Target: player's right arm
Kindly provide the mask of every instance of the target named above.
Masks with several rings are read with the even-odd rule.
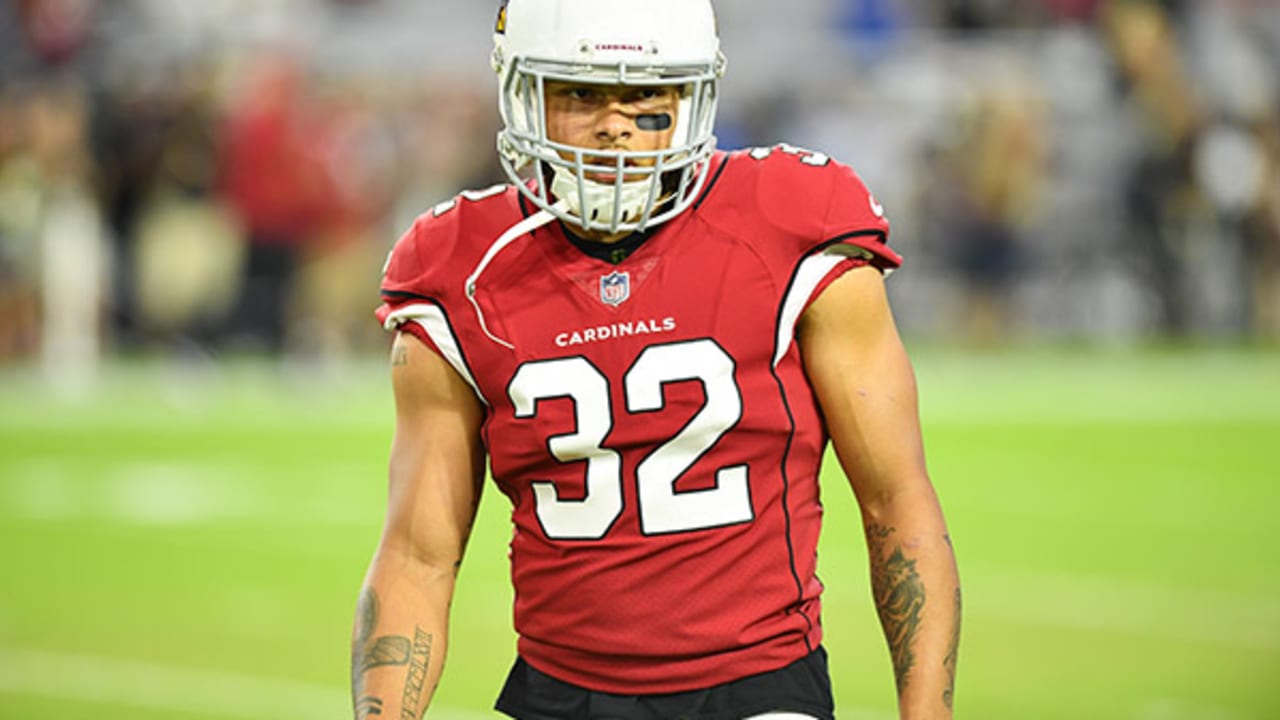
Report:
[[[456,577],[479,500],[484,474],[484,452],[479,433],[484,411],[472,389],[443,358],[407,332],[396,333],[391,359],[396,421],[389,466],[388,506],[383,532],[360,594],[352,643],[352,687],[355,718],[382,717],[422,717],[442,672],[446,646],[448,617]]]

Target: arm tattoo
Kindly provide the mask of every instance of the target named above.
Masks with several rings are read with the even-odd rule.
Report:
[[[430,661],[433,639],[432,635],[423,631],[420,627],[416,627],[413,648],[413,655],[402,695],[401,720],[420,720],[421,716],[417,711],[421,698]]]
[[[407,637],[389,635],[373,638],[372,634],[377,624],[379,615],[379,603],[377,593],[371,588],[366,588],[360,597],[357,615],[356,637],[353,643],[351,667],[352,675],[353,709],[357,720],[363,720],[373,715],[381,715],[383,700],[378,697],[364,694],[364,676],[367,671],[375,667],[391,665],[406,665],[410,661],[411,643]]]
[[[376,697],[368,696],[363,696],[356,701],[355,706],[355,717],[359,720],[364,720],[372,716],[382,714],[382,700]]]
[[[908,682],[908,674],[915,661],[912,643],[920,628],[922,611],[925,603],[925,588],[916,570],[916,561],[905,558],[900,544],[887,551],[889,537],[896,530],[873,523],[866,531],[870,553],[872,589],[876,606],[892,657],[898,694],[901,695]]]
[[[943,694],[944,703],[948,709],[953,707],[954,688],[960,638],[962,607],[961,589],[957,587],[955,594],[955,616],[953,622],[953,631],[947,653],[943,660],[943,664],[948,676],[948,682]]]

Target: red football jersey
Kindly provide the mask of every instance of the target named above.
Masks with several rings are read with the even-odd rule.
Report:
[[[667,693],[707,687],[781,667],[809,653],[820,642],[820,583],[814,573],[821,516],[817,476],[827,436],[794,340],[795,321],[818,292],[845,269],[868,262],[889,270],[901,261],[886,245],[888,227],[882,209],[851,170],[818,153],[782,147],[714,156],[706,185],[694,206],[660,227],[629,257],[617,266],[588,256],[567,240],[560,223],[548,223],[503,245],[494,242],[532,214],[513,186],[466,194],[422,216],[396,246],[388,262],[378,316],[385,326],[412,332],[441,353],[474,388],[486,407],[483,436],[495,482],[512,503],[511,566],[520,654],[534,667],[565,681],[600,691],[627,694]]]

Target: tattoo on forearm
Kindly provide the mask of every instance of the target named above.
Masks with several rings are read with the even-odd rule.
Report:
[[[943,693],[943,702],[948,709],[953,708],[954,689],[961,629],[962,605],[962,597],[961,590],[958,586],[955,593],[955,616],[953,622],[952,635],[947,653],[944,658],[943,664],[947,674],[947,685]]]
[[[925,588],[916,570],[916,560],[905,558],[901,544],[889,548],[889,538],[896,530],[873,523],[867,529],[867,537],[870,553],[872,590],[876,606],[888,643],[893,663],[898,694],[902,694],[908,682],[908,675],[915,661],[913,642],[920,629],[922,611],[925,603]]]
[[[421,701],[426,677],[428,671],[433,640],[433,636],[423,631],[420,627],[416,627],[412,659],[402,695],[401,720],[420,720],[421,716],[418,707]]]
[[[364,677],[366,672],[375,667],[391,665],[405,665],[409,663],[412,644],[407,637],[391,635],[372,638],[379,616],[379,603],[377,593],[371,588],[366,588],[360,597],[357,615],[356,637],[353,643],[351,664],[352,676],[353,709],[357,720],[361,720],[373,715],[381,715],[383,700],[376,696],[364,694]]]
[[[403,665],[408,662],[410,651],[410,642],[408,637],[387,635],[377,638],[372,644],[366,647],[365,655],[362,665],[363,670],[385,665]]]
[[[363,720],[368,717],[382,714],[382,708],[383,702],[379,698],[368,696],[364,696],[356,700],[355,707],[355,717],[359,720]]]

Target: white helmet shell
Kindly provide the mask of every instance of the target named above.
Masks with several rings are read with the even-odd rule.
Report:
[[[497,139],[503,170],[535,205],[587,230],[612,232],[642,230],[670,219],[691,205],[705,181],[710,157],[715,148],[714,125],[719,81],[725,66],[710,0],[508,0],[500,13],[495,34],[494,67],[499,76],[500,108],[504,126]],[[547,80],[615,85],[677,85],[682,91],[670,147],[651,152],[609,151],[554,143],[547,137],[544,89]],[[533,188],[524,183],[518,173],[527,166],[535,167]],[[587,178],[588,172],[615,176],[615,182],[599,183]]]

